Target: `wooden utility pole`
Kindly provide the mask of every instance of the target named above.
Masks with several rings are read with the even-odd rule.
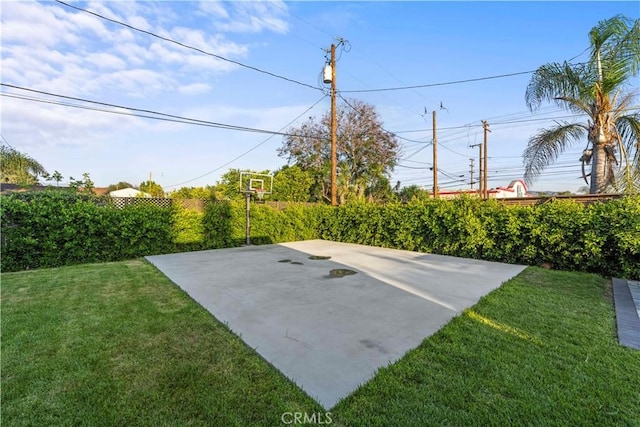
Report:
[[[338,206],[337,197],[337,119],[336,96],[336,44],[331,44],[331,57],[330,61],[331,71],[331,148],[331,202],[332,206]]]
[[[487,144],[488,136],[488,132],[490,132],[488,122],[483,120],[484,140],[484,164],[483,168],[484,174],[484,180],[483,184],[484,194],[484,199],[489,199],[488,180],[488,163],[487,161],[488,157]]]
[[[472,158],[469,159],[470,163],[470,187],[473,191],[474,185],[474,180],[473,182],[474,174],[474,159]]]
[[[433,114],[433,197],[438,199],[438,178],[437,157],[437,142],[436,119],[436,112],[434,109]]]
[[[475,144],[470,146],[470,148],[472,148],[477,146],[479,149],[479,155],[478,159],[479,163],[478,165],[479,169],[478,177],[478,193],[480,198],[483,198],[484,195],[483,190],[483,159],[482,144]]]

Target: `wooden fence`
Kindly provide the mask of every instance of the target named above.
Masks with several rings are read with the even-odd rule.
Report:
[[[592,203],[613,200],[623,197],[619,194],[588,194],[586,195],[563,195],[549,196],[535,197],[513,198],[495,199],[502,203],[508,205],[528,206],[544,204],[554,200],[572,200],[586,205]]]

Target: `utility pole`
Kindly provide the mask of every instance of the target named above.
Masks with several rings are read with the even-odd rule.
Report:
[[[479,149],[479,155],[478,159],[479,163],[479,172],[478,177],[479,175],[478,184],[478,193],[481,199],[482,197],[483,199],[483,157],[482,144],[475,144],[470,146],[470,148],[473,148],[477,146]]]
[[[433,114],[433,197],[438,199],[438,178],[437,157],[437,143],[436,120],[436,112],[434,109]]]
[[[484,198],[487,199],[489,198],[488,181],[488,166],[487,162],[488,156],[487,146],[488,132],[490,132],[488,122],[483,120],[482,122],[483,126],[484,134],[484,163],[483,167],[484,175],[483,190],[484,188]]]
[[[336,96],[336,44],[331,44],[331,56],[330,60],[331,72],[331,202],[332,206],[337,206],[337,127],[337,119]]]
[[[471,158],[469,159],[470,163],[470,186],[473,191],[474,185],[474,180],[473,182],[474,174],[474,158]]]

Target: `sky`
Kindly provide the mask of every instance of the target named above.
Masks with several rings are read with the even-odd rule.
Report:
[[[151,178],[167,191],[215,184],[229,168],[274,171],[287,164],[287,159],[277,155],[285,132],[314,116],[317,120],[330,110],[329,86],[322,83],[321,75],[331,43],[337,44],[336,83],[340,96],[374,105],[386,129],[401,138],[401,160],[390,176],[392,184],[432,187],[432,114],[436,111],[440,189],[470,188],[470,159],[474,159],[474,180],[478,172],[478,149],[470,146],[483,141],[482,120],[488,121],[489,187],[504,186],[523,175],[522,154],[530,137],[556,120],[582,120],[552,105],[543,105],[535,114],[526,109],[525,92],[533,70],[546,63],[586,61],[589,46],[588,31],[600,21],[621,14],[637,20],[640,16],[639,2],[511,2],[257,1],[158,1],[59,2],[51,1],[1,1],[1,34],[0,141],[38,160],[51,173],[58,171],[68,180],[88,173],[98,188],[124,181],[137,185]],[[582,185],[579,157],[587,141],[571,148],[529,188],[535,191],[577,191]],[[74,8],[92,11],[102,18]]]

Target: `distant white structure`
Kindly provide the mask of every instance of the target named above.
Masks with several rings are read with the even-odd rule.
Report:
[[[152,195],[133,188],[123,188],[125,189],[116,190],[109,192],[109,196],[113,198],[133,198],[137,197],[148,198],[152,198]]]
[[[508,198],[520,198],[527,197],[527,186],[523,180],[515,180],[510,182],[507,187],[499,187],[488,190],[488,194],[489,198],[503,199]],[[479,190],[460,190],[458,191],[443,191],[438,193],[440,198],[454,198],[462,195],[475,196],[479,196]]]
[[[518,198],[527,197],[527,187],[523,180],[514,180],[506,187],[498,187],[494,189],[489,190],[489,198]]]

